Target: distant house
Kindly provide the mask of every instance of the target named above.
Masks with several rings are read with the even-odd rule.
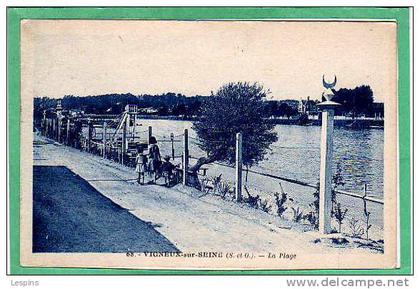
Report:
[[[125,107],[125,112],[133,113],[137,113],[138,111],[138,106],[134,104],[127,104]]]
[[[300,114],[317,115],[318,113],[317,101],[311,100],[309,96],[308,95],[307,99],[301,99],[299,103],[298,110],[298,111]]]
[[[143,108],[142,111],[147,114],[156,114],[158,111],[158,109],[149,107],[147,108]]]
[[[84,111],[79,109],[70,109],[69,111],[69,115],[72,117],[82,117],[84,115]]]

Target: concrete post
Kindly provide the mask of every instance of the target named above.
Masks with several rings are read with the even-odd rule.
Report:
[[[321,96],[326,100],[316,105],[322,110],[321,138],[320,147],[320,176],[319,199],[319,232],[322,234],[329,234],[331,231],[331,221],[332,199],[332,181],[333,143],[334,113],[334,109],[341,105],[333,101],[334,93],[333,88],[336,84],[337,78],[335,75],[333,83],[327,83],[323,75],[323,85],[325,89]]]
[[[235,182],[235,200],[239,203],[242,199],[242,134],[237,132],[236,137],[236,156],[235,163],[236,161],[235,169],[236,167]]]
[[[107,129],[107,122],[104,121],[103,123],[102,132],[103,151],[102,154],[103,158],[106,158],[106,145]]]
[[[321,150],[320,171],[320,179],[319,202],[319,231],[324,234],[327,234],[331,232],[331,221],[332,199],[332,167],[333,145],[333,138],[334,112],[333,108],[327,108],[322,113],[321,142],[320,146]]]
[[[184,132],[184,143],[183,162],[183,185],[187,186],[188,184],[188,177],[189,159],[188,140],[188,129],[185,129]]]

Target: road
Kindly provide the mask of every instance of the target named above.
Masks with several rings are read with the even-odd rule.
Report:
[[[33,166],[33,252],[129,252],[140,252],[144,251],[155,252],[177,252],[177,248],[162,235],[154,229],[152,225],[139,219],[101,194],[87,182],[65,167],[61,166]]]

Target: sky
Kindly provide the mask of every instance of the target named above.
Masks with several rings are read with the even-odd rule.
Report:
[[[383,101],[395,95],[391,83],[396,83],[396,25],[392,22],[287,22],[265,21],[168,21],[118,20],[24,20],[22,24],[22,67],[31,76],[33,96],[47,96],[57,98],[67,95],[77,95],[82,96],[115,93],[152,94],[172,92],[188,95],[208,95],[226,83],[239,81],[258,82],[270,91],[269,99],[300,99],[309,96],[313,99],[320,99],[323,89],[322,76],[331,81],[336,74],[338,80],[336,88],[351,88],[363,84],[371,86],[376,101]]]

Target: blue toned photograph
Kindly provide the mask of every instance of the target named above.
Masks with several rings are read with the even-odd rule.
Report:
[[[397,25],[392,21],[258,21],[72,20],[26,20],[21,23],[22,36],[23,106],[31,108],[32,121],[23,126],[33,144],[27,155],[32,161],[32,193],[24,198],[30,206],[31,237],[27,263],[59,264],[48,256],[60,256],[63,266],[90,266],[134,268],[265,269],[373,269],[398,267],[397,250],[397,62]]]

